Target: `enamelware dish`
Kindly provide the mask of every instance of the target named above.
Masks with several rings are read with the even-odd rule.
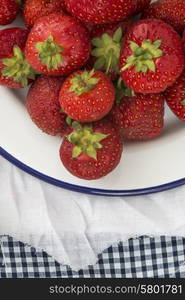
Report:
[[[121,162],[115,170],[105,177],[98,180],[92,181],[82,180],[73,176],[65,169],[60,160],[59,155],[59,150],[62,138],[49,136],[39,130],[31,120],[25,108],[26,90],[15,90],[0,86],[0,154],[17,166],[32,175],[40,179],[52,184],[75,191],[86,193],[112,196],[131,195],[137,195],[161,191],[179,186],[185,183],[185,129],[184,122],[178,120],[166,106],[165,121],[165,128],[162,135],[158,138],[147,142],[126,142],[125,144]],[[12,24],[9,27],[22,25],[17,21]]]

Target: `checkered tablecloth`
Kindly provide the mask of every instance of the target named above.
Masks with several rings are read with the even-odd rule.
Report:
[[[139,278],[185,278],[185,238],[181,237],[164,237],[152,238],[143,236],[139,238],[130,239],[126,242],[111,246],[101,254],[99,254],[97,263],[93,266],[89,266],[85,269],[76,272],[71,269],[70,266],[62,265],[56,261],[45,252],[39,252],[35,249],[15,240],[11,237],[7,236],[0,236],[0,278],[74,278]]]

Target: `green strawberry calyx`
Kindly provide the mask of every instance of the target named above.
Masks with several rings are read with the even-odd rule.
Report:
[[[90,157],[96,160],[97,160],[97,149],[101,149],[103,147],[100,142],[108,136],[108,135],[103,134],[98,132],[94,132],[92,127],[91,125],[87,125],[81,126],[78,122],[74,121],[72,124],[73,129],[74,129],[72,133],[71,134],[67,136],[68,141],[75,145],[72,152],[72,158],[77,158],[81,153],[85,153]]]
[[[109,34],[105,33],[100,37],[102,38],[96,38],[92,39],[92,44],[95,48],[92,50],[91,54],[97,58],[96,63],[95,61],[94,68],[97,70],[105,69],[107,75],[111,69],[118,73],[119,71],[119,62],[121,47],[122,37],[123,33],[121,27],[119,27],[115,32],[112,38]]]
[[[185,99],[181,101],[181,103],[184,107],[185,106]]]
[[[2,75],[5,77],[9,78],[13,78],[17,83],[21,83],[23,87],[26,87],[28,84],[28,79],[30,79],[34,80],[35,78],[36,73],[32,68],[26,59],[25,56],[24,52],[17,46],[15,45],[13,48],[13,56],[9,57],[11,58],[6,58],[1,60],[2,62],[5,66],[2,70]]]
[[[138,72],[142,72],[146,73],[149,70],[155,72],[156,68],[154,59],[161,57],[163,55],[163,51],[160,48],[162,42],[161,40],[157,40],[153,43],[148,39],[144,39],[140,47],[136,42],[130,41],[130,47],[132,51],[132,55],[130,56],[126,59],[126,63],[121,70],[121,72],[122,72],[133,66],[135,67],[135,71]]]
[[[121,77],[119,77],[118,81],[114,83],[116,94],[116,103],[119,104],[121,103],[123,97],[134,97],[135,95],[134,91],[127,87],[123,81]]]
[[[86,93],[96,87],[96,86],[100,79],[95,76],[95,72],[94,69],[90,71],[85,71],[81,73],[74,73],[74,75],[70,80],[70,85],[69,92],[75,92],[75,94],[79,96],[80,95]]]
[[[48,70],[57,70],[59,66],[62,62],[63,61],[62,57],[62,53],[64,49],[64,48],[54,41],[54,39],[52,35],[51,35],[43,42],[37,42],[36,45],[36,50],[37,48],[39,58],[42,63],[47,66]]]

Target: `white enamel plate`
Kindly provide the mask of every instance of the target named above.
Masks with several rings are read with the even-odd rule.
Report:
[[[26,90],[18,90],[10,89],[0,86],[0,154],[19,167],[32,175],[37,177],[49,183],[65,188],[85,193],[113,196],[128,195],[136,195],[157,192],[185,184],[185,123],[180,121],[166,108],[165,119],[165,128],[162,135],[158,138],[154,140],[145,142],[129,142],[125,143],[122,159],[118,167],[112,173],[101,179],[93,181],[88,181],[79,179],[73,176],[65,169],[60,161],[59,154],[59,149],[61,142],[61,138],[48,136],[40,131],[32,122],[25,108],[25,100]]]

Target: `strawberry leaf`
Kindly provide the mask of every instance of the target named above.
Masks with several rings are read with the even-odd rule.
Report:
[[[103,134],[99,132],[94,132],[92,126],[83,125],[85,126],[82,127],[78,122],[78,130],[74,129],[74,131],[69,135],[67,137],[68,141],[73,144],[75,145],[72,152],[72,158],[77,158],[81,153],[85,153],[90,157],[96,160],[97,158],[97,149],[101,149],[103,147],[101,143],[101,141],[107,137],[108,135]],[[75,126],[74,122],[73,121],[72,127],[74,128]]]
[[[37,48],[39,58],[42,63],[47,66],[48,70],[54,69],[54,70],[58,69],[59,66],[62,62],[62,53],[64,49],[63,47],[62,47],[54,41],[54,39],[52,35],[50,35],[44,42],[40,42],[36,43],[36,50]]]
[[[92,44],[95,48],[92,50],[91,55],[96,57],[97,59],[93,67],[97,70],[105,70],[106,74],[108,74],[110,70],[114,70],[117,74],[119,71],[119,61],[121,48],[121,44],[123,33],[122,29],[120,26],[115,32],[113,36],[113,37],[105,33],[99,38],[95,38],[92,40]]]
[[[142,41],[142,43],[140,47],[136,42],[130,41],[130,47],[132,51],[132,53],[126,60],[126,64],[122,67],[121,72],[125,71],[126,70],[131,67],[134,67],[136,72],[142,72],[147,73],[145,72],[150,71],[155,72],[156,68],[154,59],[157,58],[161,57],[163,55],[163,51],[159,48],[161,46],[162,42],[161,40],[157,40],[153,43],[148,39]]]
[[[86,93],[94,88],[95,88],[99,81],[99,78],[96,77],[93,69],[90,72],[86,71],[82,72],[81,74],[75,73],[73,77],[71,78],[70,83],[71,85],[69,89],[69,92],[73,92],[77,95],[79,96],[80,95]]]
[[[4,65],[4,67],[2,70],[2,75],[5,77],[9,78],[13,78],[16,82],[21,83],[23,87],[26,87],[28,84],[28,79],[30,79],[34,80],[36,75],[36,73],[32,68],[26,59],[25,56],[24,52],[17,46],[14,46],[13,51],[13,56],[9,58],[3,59],[1,60]]]

